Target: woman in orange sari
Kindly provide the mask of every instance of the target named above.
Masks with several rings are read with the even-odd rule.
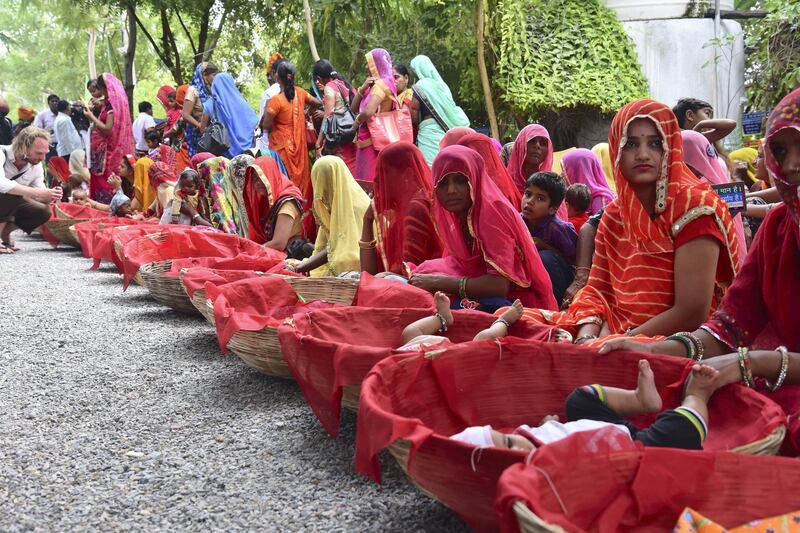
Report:
[[[436,232],[433,216],[433,190],[431,173],[422,153],[415,145],[407,142],[398,142],[384,148],[378,156],[374,184],[374,200],[365,212],[360,245],[360,255],[361,269],[374,275],[379,272],[391,272],[404,276],[410,275],[405,263],[420,264],[427,260],[441,257],[442,244]]]
[[[287,60],[278,67],[277,78],[281,91],[277,96],[270,98],[261,123],[262,131],[269,130],[269,147],[276,151],[282,160],[293,183],[301,190],[306,201],[306,210],[313,204],[313,196],[310,178],[310,170],[309,153],[306,138],[305,106],[321,107],[321,102],[307,93],[304,89],[295,86],[296,68]]]
[[[176,153],[176,169],[179,174],[181,172],[186,168],[190,166],[190,157],[187,144],[185,140],[181,142],[181,148]],[[178,109],[182,109],[185,101],[185,96],[189,85],[185,84],[178,87],[176,91],[176,105]],[[176,122],[176,127],[179,127],[181,131],[179,135],[181,139],[184,139],[184,133],[183,122]]]
[[[732,219],[726,206],[706,183],[699,182],[684,162],[680,128],[669,106],[650,100],[638,100],[623,107],[614,118],[608,137],[619,197],[606,208],[596,236],[596,250],[587,285],[577,295],[567,312],[554,313],[538,310],[526,310],[525,316],[566,329],[578,344],[597,342],[597,338],[617,334],[659,336],[697,329],[716,307],[738,268],[738,251]]]

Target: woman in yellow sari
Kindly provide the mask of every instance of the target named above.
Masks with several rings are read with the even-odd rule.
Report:
[[[313,256],[294,267],[297,272],[310,272],[311,277],[336,276],[351,271],[360,271],[360,240],[364,214],[370,202],[369,198],[353,177],[343,160],[335,156],[323,156],[315,162],[311,172],[312,187],[314,192],[313,211],[318,227],[318,231]]]
[[[151,207],[156,196],[155,192],[151,188],[148,172],[154,161],[146,157],[138,159],[133,165],[134,183],[134,196],[132,204],[136,204],[136,209],[145,210]]]
[[[600,160],[603,171],[606,176],[608,185],[615,194],[617,193],[614,172],[610,157],[609,145],[606,141],[595,145],[591,150]]]

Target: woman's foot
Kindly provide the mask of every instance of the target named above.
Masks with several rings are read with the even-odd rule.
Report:
[[[694,396],[706,403],[717,389],[720,385],[719,374],[718,370],[707,365],[697,364],[692,367],[691,373],[686,385],[685,396]]]
[[[14,254],[15,250],[4,245],[0,245],[0,255],[7,255]]]
[[[21,250],[19,248],[15,246],[15,243],[8,241],[10,242],[3,241],[2,243],[2,247],[6,249],[11,251],[11,253]]]
[[[434,295],[434,301],[437,312],[444,320],[448,328],[453,322],[453,318],[450,306],[450,299],[444,292],[436,292]]]
[[[635,392],[641,407],[642,413],[653,413],[661,411],[662,407],[662,400],[658,392],[654,379],[654,374],[650,366],[648,361],[643,359],[639,361],[639,368],[637,388]]]
[[[505,320],[510,325],[508,326],[512,325],[521,318],[524,310],[524,307],[518,299],[513,302],[511,306],[503,312],[499,318]]]

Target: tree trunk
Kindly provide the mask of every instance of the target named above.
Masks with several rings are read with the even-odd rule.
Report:
[[[486,67],[484,52],[484,0],[477,0],[476,27],[477,49],[477,61],[485,102],[487,113],[489,120],[492,137],[499,140],[499,130],[492,97],[490,84]]]
[[[217,27],[212,35],[207,48],[203,56],[203,61],[210,61],[214,51],[217,45],[219,37],[226,21],[229,11],[227,7],[226,7],[220,19],[220,21]]]
[[[312,22],[311,9],[309,4],[309,0],[303,0],[303,4],[307,34],[312,57],[315,62],[320,59],[316,46],[313,31],[313,26]]]
[[[209,9],[204,12],[200,22],[200,28],[198,36],[198,41],[197,54],[193,59],[193,69],[202,62],[206,52],[206,48],[208,40],[208,35],[210,20],[210,5]]]
[[[87,50],[88,59],[89,73],[90,79],[97,79],[97,73],[95,55],[97,37],[97,33],[94,29],[89,32],[89,38]]]
[[[127,22],[128,44],[125,54],[124,67],[124,78],[125,88],[128,99],[131,116],[133,116],[134,90],[135,86],[134,73],[134,62],[136,50],[137,38],[137,33],[135,9],[135,5],[131,2],[127,7]]]

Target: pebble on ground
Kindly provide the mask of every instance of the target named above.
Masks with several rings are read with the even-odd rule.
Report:
[[[0,531],[462,531],[467,529],[451,511],[416,490],[386,452],[382,457],[384,484],[382,488],[353,472],[355,416],[345,410],[338,439],[330,439],[311,412],[294,382],[261,375],[243,364],[234,354],[222,355],[212,327],[202,319],[182,315],[156,304],[144,288],[133,285],[124,293],[114,266],[105,263],[99,271],[88,271],[91,262],[74,249],[61,246],[55,249],[38,237],[14,233],[20,252],[0,256],[0,501]]]

